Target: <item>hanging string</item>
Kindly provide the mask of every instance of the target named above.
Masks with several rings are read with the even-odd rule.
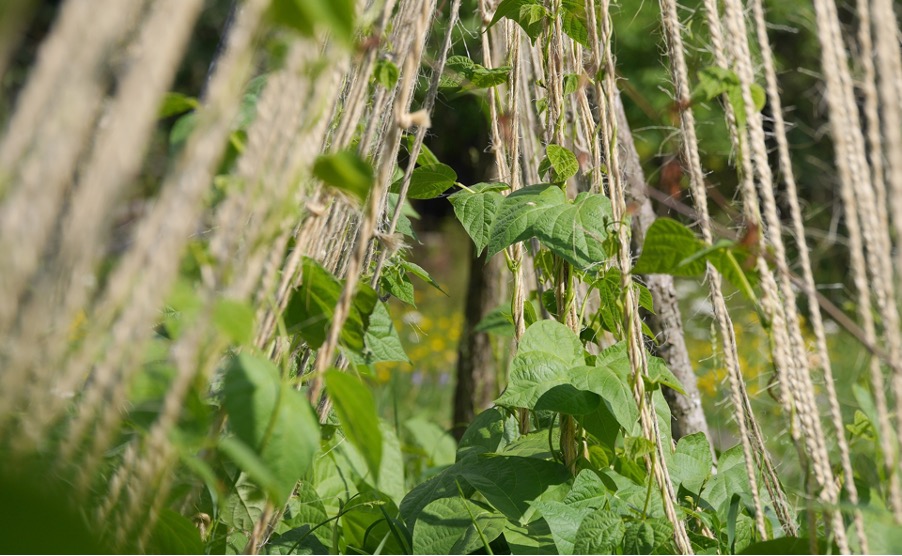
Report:
[[[876,40],[875,52],[879,78],[880,118],[882,122],[882,145],[885,145],[886,167],[886,179],[889,183],[889,191],[882,196],[889,198],[889,203],[878,206],[881,215],[885,216],[883,208],[891,212],[897,242],[902,240],[902,104],[898,93],[902,88],[902,57],[899,46],[898,14],[894,12],[894,6],[898,10],[898,3],[891,0],[872,0],[873,11],[870,18],[859,8],[859,27],[873,27]],[[897,400],[897,419],[902,419],[898,412],[902,407],[899,397],[902,392],[902,375],[897,368],[894,373],[894,390]],[[895,259],[896,273],[902,272],[902,249],[897,249]],[[871,161],[880,158],[885,152],[874,144],[871,154]],[[873,80],[865,80],[865,86],[870,88],[873,84]],[[880,129],[875,121],[874,125],[875,131]],[[862,51],[862,59],[866,54]]]
[[[868,343],[878,346],[870,293],[871,287],[867,277],[869,264],[864,261],[865,242],[877,240],[865,236],[857,207],[859,193],[866,195],[871,187],[866,177],[867,161],[861,159],[864,149],[854,146],[863,144],[845,50],[840,47],[843,43],[835,6],[829,0],[815,0],[814,4],[819,38],[831,129],[840,181],[840,193],[845,209],[853,277],[857,295],[857,309]],[[885,394],[886,388],[880,361],[872,357],[870,363],[870,375],[878,418],[877,427],[884,467],[888,481],[888,503],[898,521],[902,521],[902,496],[895,457],[896,451],[894,431],[891,426]]]
[[[346,277],[341,296],[335,308],[326,339],[318,351],[316,363],[308,392],[309,399],[315,404],[319,402],[323,388],[323,375],[332,363],[340,332],[349,313],[354,294],[362,272],[370,241],[373,236],[380,213],[380,199],[384,196],[389,184],[392,169],[392,165],[383,164],[375,180],[367,201],[366,211],[358,233],[356,248],[348,263],[345,273]],[[414,124],[408,109],[414,83],[423,53],[426,31],[433,7],[432,2],[423,2],[411,32],[410,49],[402,71],[400,93],[395,103],[395,126],[391,128],[384,142],[385,149],[395,149],[399,143],[401,131]],[[320,419],[324,420],[327,406],[319,406]]]
[[[680,106],[681,128],[684,136],[682,142],[684,163],[688,165],[691,190],[703,239],[708,244],[712,243],[711,221],[708,213],[706,192],[698,148],[694,116],[692,112],[688,73],[675,0],[661,0],[660,4],[669,60],[675,87],[676,104]],[[715,315],[721,335],[733,406],[737,412],[737,421],[740,431],[740,437],[755,510],[755,523],[761,539],[767,539],[763,507],[757,485],[757,474],[754,467],[756,455],[752,445],[753,439],[749,423],[755,419],[750,412],[739,364],[734,328],[727,310],[722,290],[722,277],[709,262],[707,266],[707,277]],[[787,534],[795,534],[788,516],[780,516],[778,508],[778,515]],[[765,451],[759,450],[759,458],[766,461],[769,457]]]
[[[97,361],[93,376],[60,447],[60,462],[75,462],[74,455],[80,452],[89,428],[93,430],[93,437],[78,467],[80,479],[76,486],[81,490],[87,487],[105,449],[117,429],[114,425],[122,418],[120,412],[132,375],[140,367],[136,362],[142,351],[134,347],[144,339],[146,323],[152,320],[161,299],[175,279],[181,253],[201,210],[202,198],[221,155],[231,126],[231,115],[237,110],[242,88],[250,69],[253,40],[265,6],[265,0],[248,0],[230,35],[229,47],[210,85],[208,101],[177,165],[162,186],[162,193],[150,214],[141,221],[136,232],[133,246],[113,273],[96,315],[98,323],[109,324],[111,316],[122,312],[111,329],[111,342],[104,354],[100,340],[105,334],[91,334],[83,347],[69,362],[65,370],[67,378],[82,376],[93,361]]]
[[[608,0],[602,0],[600,14],[595,13],[594,0],[589,0],[591,11],[589,25],[600,27],[600,36],[592,46],[593,54],[599,65],[604,67],[604,86],[596,84],[599,106],[605,106],[603,117],[599,116],[602,144],[608,163],[608,182],[612,204],[614,221],[620,223],[617,228],[619,241],[618,264],[621,270],[621,283],[624,299],[624,320],[630,363],[633,370],[632,387],[639,408],[640,420],[644,435],[655,447],[655,453],[647,458],[647,464],[661,492],[665,514],[674,528],[674,538],[678,552],[685,554],[693,554],[692,547],[683,522],[678,515],[675,491],[666,464],[666,450],[671,450],[671,440],[662,438],[653,404],[644,387],[644,381],[648,374],[648,363],[643,343],[638,301],[632,284],[629,230],[625,224],[626,214],[626,200],[622,185],[616,141],[617,133],[617,122],[613,108],[615,104],[615,66],[611,49],[612,35]]]
[[[804,290],[808,300],[810,318],[815,337],[819,363],[824,373],[825,386],[845,480],[845,486],[851,504],[857,506],[858,498],[842,416],[835,387],[835,382],[827,346],[826,335],[820,310],[799,203],[796,184],[790,156],[785,124],[782,111],[782,103],[779,93],[773,54],[767,34],[767,29],[761,0],[753,0],[752,4],[758,42],[765,73],[767,95],[773,117],[774,129],[783,181],[786,188],[786,199],[790,208],[790,215],[798,248]],[[856,507],[853,511],[853,518],[862,553],[869,552],[861,511]],[[870,54],[863,52],[863,61],[873,69],[873,64],[868,62]],[[868,111],[876,111],[869,96]]]

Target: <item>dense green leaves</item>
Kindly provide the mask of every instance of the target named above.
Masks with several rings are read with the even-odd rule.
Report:
[[[526,457],[506,457],[499,455],[488,457],[480,457],[463,467],[461,475],[468,483],[476,489],[498,510],[514,522],[518,522],[530,508],[529,502],[544,492],[548,487],[566,482],[569,477],[569,473],[564,466],[556,462]]]
[[[236,437],[234,442],[227,440],[223,449],[235,462],[246,466],[245,471],[265,489],[276,504],[285,503],[297,480],[308,470],[319,443],[319,427],[309,403],[295,390],[280,380],[278,369],[269,361],[246,354],[240,354],[233,359],[226,373],[223,389],[223,404],[230,421],[230,426]],[[258,458],[264,467],[257,463]]]

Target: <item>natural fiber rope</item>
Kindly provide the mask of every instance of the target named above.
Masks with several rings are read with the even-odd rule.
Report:
[[[200,213],[202,196],[211,179],[230,130],[231,117],[240,101],[241,87],[249,73],[253,40],[265,6],[265,0],[248,0],[230,34],[228,49],[210,84],[208,102],[201,114],[195,132],[190,136],[180,162],[163,184],[161,196],[151,213],[141,222],[136,232],[134,245],[114,272],[97,313],[97,326],[108,327],[112,316],[122,312],[112,329],[112,344],[94,369],[94,381],[90,384],[71,424],[65,442],[60,446],[61,462],[70,462],[81,449],[85,435],[99,416],[96,432],[80,465],[78,486],[86,489],[120,417],[120,408],[141,351],[134,346],[143,342],[145,325],[156,311],[157,305],[175,277],[181,252]],[[87,344],[69,363],[66,370],[69,377],[82,375],[103,348],[95,340]]]
[[[837,396],[822,317],[816,295],[816,288],[810,261],[809,253],[789,150],[773,55],[768,38],[762,0],[753,0],[752,4],[758,42],[765,73],[767,95],[773,117],[774,128],[783,180],[786,187],[786,199],[789,205],[794,234],[797,242],[804,287],[808,301],[810,318],[815,337],[819,361],[824,373],[825,386],[845,480],[845,486],[851,504],[858,505],[858,496],[840,407]],[[862,553],[869,552],[861,511],[856,507],[853,511],[853,518]],[[869,66],[869,54],[863,52],[863,60]],[[858,5],[868,4],[865,0]]]
[[[632,284],[629,228],[624,224],[627,215],[625,194],[622,186],[617,143],[617,123],[615,111],[615,66],[612,51],[612,34],[608,0],[602,0],[600,15],[594,8],[594,0],[589,0],[589,25],[600,27],[601,35],[592,46],[594,55],[599,66],[604,65],[604,86],[596,85],[598,105],[606,108],[603,119],[599,118],[600,135],[608,163],[608,182],[612,204],[614,221],[619,223],[618,230],[619,247],[618,256],[624,300],[625,335],[627,339],[630,363],[633,370],[633,392],[638,404],[641,423],[644,435],[656,448],[655,455],[647,459],[649,468],[654,476],[662,495],[665,515],[674,527],[674,538],[678,552],[692,555],[693,550],[683,522],[677,512],[676,496],[666,463],[666,450],[670,450],[672,445],[669,439],[664,440],[659,429],[657,417],[650,395],[645,392],[644,377],[648,377],[648,362],[642,340],[638,301]]]
[[[690,90],[684,50],[675,0],[660,0],[661,11],[677,104],[682,108],[680,112],[683,141],[684,163],[688,165],[691,190],[703,239],[708,244],[712,243],[711,221],[707,210],[707,197],[698,149],[698,142],[695,129],[695,119],[691,109]],[[767,539],[763,508],[757,486],[758,482],[754,467],[755,458],[748,423],[751,417],[748,413],[742,387],[743,378],[740,370],[733,325],[727,310],[722,290],[722,278],[709,262],[707,266],[707,277],[716,319],[721,333],[733,405],[738,414],[737,421],[740,431],[740,437],[755,510],[755,520],[759,534],[763,539]],[[761,451],[761,457],[768,458],[766,452]],[[783,522],[784,529],[787,524]]]
[[[23,310],[12,366],[23,373],[32,367],[36,375],[25,398],[31,400],[28,426],[35,438],[45,435],[45,427],[59,415],[67,401],[62,395],[47,397],[46,392],[56,389],[64,393],[76,389],[75,384],[54,384],[58,377],[50,370],[58,367],[68,342],[57,340],[95,289],[97,281],[95,268],[102,254],[103,235],[115,202],[123,197],[125,190],[139,170],[145,148],[156,121],[160,99],[174,76],[176,68],[202,4],[200,0],[168,0],[155,5],[142,25],[133,49],[137,54],[120,81],[117,94],[104,120],[110,123],[99,130],[95,146],[74,192],[70,209],[63,217],[58,254],[47,271],[39,279],[37,290],[46,293],[34,297]],[[56,334],[58,338],[49,338],[47,334]]]
[[[875,233],[880,241],[880,251],[872,259],[879,263],[880,275],[871,277],[876,286],[878,306],[881,310],[884,334],[888,348],[893,376],[892,381],[896,404],[897,441],[902,442],[902,334],[895,287],[897,277],[902,270],[902,249],[897,249],[895,274],[891,263],[892,246],[886,210],[891,210],[898,243],[902,240],[902,217],[897,211],[902,210],[902,104],[897,93],[902,85],[902,55],[899,50],[898,20],[891,3],[884,0],[874,0],[874,13],[871,18],[860,12],[860,27],[867,27],[872,24],[876,33],[877,45],[876,51],[880,74],[879,84],[881,117],[884,123],[883,134],[886,151],[888,192],[882,176],[876,175],[879,169],[875,166],[871,177],[876,198],[871,208],[880,216],[879,221],[865,220],[876,225]],[[874,161],[882,158],[881,140],[871,141],[870,159]],[[872,127],[878,133],[878,122],[869,120],[868,124],[869,136]],[[864,89],[871,90],[874,85],[872,80],[866,80]]]
[[[432,113],[438,93],[438,89],[451,46],[454,29],[458,21],[461,0],[454,0],[451,4],[447,31],[438,57],[434,65],[432,78],[420,111],[428,116]],[[409,150],[409,159],[398,195],[398,201],[396,205],[389,224],[384,234],[391,237],[394,233],[403,211],[404,205],[411,180],[427,131],[430,126],[427,121],[422,124],[418,125],[413,144]],[[379,253],[371,282],[372,287],[378,289],[379,280],[387,257],[393,253],[388,249],[382,249]]]
[[[167,435],[179,416],[188,388],[200,374],[206,380],[224,345],[219,341],[209,342],[204,338],[213,334],[212,319],[208,317],[199,321],[186,336],[179,339],[172,348],[173,361],[178,373],[164,401],[164,408],[147,437],[140,442],[130,444],[121,464],[110,482],[111,488],[106,501],[100,509],[97,522],[102,525],[117,502],[124,484],[134,485],[116,526],[118,545],[123,547],[136,520],[142,520],[142,536],[150,529],[143,517],[145,504],[151,503],[146,519],[154,520],[169,488],[172,476],[167,472],[172,456]],[[299,73],[299,65],[317,51],[302,41],[290,51],[286,68],[270,80],[260,99],[255,120],[248,132],[248,144],[238,164],[238,174],[249,181],[245,190],[257,191],[253,186],[254,175],[266,191],[258,191],[257,196],[275,207],[280,207],[286,185],[295,181],[290,177],[297,171],[294,156],[285,157],[293,139],[304,138],[311,143],[318,143],[325,129],[326,119],[321,116],[309,134],[299,128],[317,120],[315,99],[330,98],[337,80],[317,77],[314,83],[321,90],[308,90],[313,76]],[[252,283],[256,280],[242,279],[242,274],[253,274],[259,279],[259,265],[248,264],[246,255],[240,249],[233,259],[220,259],[217,283],[202,291],[207,315],[212,311],[217,292],[231,277],[230,268],[237,272],[235,284]],[[211,239],[211,247],[237,244],[242,236],[260,250],[262,228],[219,225]],[[216,218],[237,221],[251,217],[255,211],[254,205],[247,203],[244,195],[234,194],[227,201]],[[246,299],[252,292],[245,286],[241,292],[230,288],[233,298]],[[286,145],[281,149],[272,147],[272,139],[286,139]],[[244,207],[245,214],[228,206],[236,202]],[[331,73],[338,74],[342,64],[334,63]],[[316,151],[308,153],[306,162],[309,166]],[[268,212],[262,207],[256,207],[256,212]],[[301,117],[303,107],[309,112]],[[143,543],[140,534],[138,546]],[[203,342],[212,344],[204,348]]]
[[[794,299],[794,293],[789,284],[789,273],[785,262],[781,267],[781,289],[779,293],[776,282],[763,255],[766,251],[765,235],[758,233],[756,268],[761,276],[763,293],[762,306],[769,321],[771,349],[776,369],[785,384],[799,384],[799,376],[795,368],[808,366],[797,315],[786,317],[780,296],[782,291],[790,300]],[[772,190],[772,179],[767,161],[759,115],[753,106],[745,108],[748,91],[744,90],[742,100],[749,126],[756,128],[752,150],[747,146],[750,141],[747,127],[741,131],[733,106],[725,100],[725,110],[732,143],[739,153],[741,164],[740,180],[744,203],[743,208],[747,225],[760,230],[763,225],[758,197],[753,178],[755,169],[761,174],[765,189]],[[743,384],[739,382],[740,398],[745,406],[757,458],[764,473],[764,483],[775,505],[775,509],[785,529],[793,530],[786,501],[772,464],[766,456],[766,450],[758,425],[754,420],[751,405]],[[720,67],[728,68],[728,56],[735,61],[742,57],[747,68],[751,66],[747,43],[743,41],[731,41],[729,51],[724,47],[723,34],[716,2],[705,0],[706,12],[716,61]],[[778,389],[778,398],[789,418],[789,430],[797,447],[800,451],[802,438],[797,422],[796,400],[785,392],[799,393],[803,386]],[[764,194],[769,224],[778,227],[769,234],[782,244],[779,219],[775,219],[773,195]],[[728,22],[732,28],[744,27],[742,16],[735,16],[742,10],[732,10]],[[750,86],[750,75],[747,71],[744,75],[747,90]],[[794,300],[789,303],[791,313],[795,312]],[[805,422],[811,423],[810,415]]]
[[[888,0],[872,0],[873,11],[870,18],[866,17],[864,12],[859,11],[859,27],[873,27],[876,40],[876,60],[879,72],[880,117],[882,121],[883,143],[885,147],[887,178],[889,188],[886,195],[889,199],[889,203],[879,206],[882,215],[884,207],[891,212],[897,242],[902,242],[902,104],[898,93],[902,88],[902,55],[899,48],[898,14],[894,12],[894,6],[899,9],[898,3]],[[902,372],[897,368],[894,373],[894,390],[897,400],[897,418],[902,418],[899,414],[902,404],[899,400],[902,389]],[[902,249],[897,249],[895,260],[896,273],[902,273]],[[870,159],[880,158],[883,152],[874,145]]]
[[[865,239],[862,235],[862,228],[856,208],[858,192],[871,186],[863,175],[867,170],[867,160],[863,163],[858,155],[864,149],[857,149],[854,144],[857,140],[863,144],[856,111],[849,110],[850,105],[854,107],[847,59],[842,40],[835,6],[828,0],[815,0],[814,4],[826,87],[826,98],[830,111],[830,123],[840,181],[840,192],[845,208],[854,283],[857,293],[857,309],[867,341],[873,345],[878,345],[870,295],[871,285],[868,281],[864,250]],[[885,383],[879,361],[872,357],[870,364],[870,372],[878,418],[877,429],[883,455],[883,463],[888,479],[888,502],[898,521],[902,519],[902,496],[895,457],[894,432],[890,424],[889,413],[885,396]]]
[[[367,253],[370,241],[373,236],[380,213],[380,200],[388,187],[392,167],[388,164],[383,164],[368,198],[366,212],[360,228],[355,251],[349,261],[344,285],[340,299],[334,311],[328,334],[318,353],[313,375],[308,392],[309,399],[315,404],[319,402],[323,387],[323,375],[332,362],[341,329],[349,313],[352,301]],[[402,71],[400,93],[395,104],[395,125],[388,134],[384,142],[384,148],[393,149],[399,142],[401,130],[410,126],[410,115],[407,111],[424,46],[423,41],[431,14],[432,2],[423,2],[412,32],[411,46]],[[322,407],[320,418],[324,418]]]
[[[776,208],[771,174],[760,113],[756,110],[750,88],[753,81],[753,72],[747,39],[729,41],[737,68],[745,109],[748,135],[763,203],[768,236],[774,249],[779,282],[779,294],[775,289],[767,263],[762,265],[763,254],[759,253],[759,270],[765,292],[773,290],[769,295],[771,301],[776,303],[771,324],[775,347],[775,361],[781,348],[779,344],[788,342],[787,366],[782,374],[789,380],[788,388],[783,389],[783,398],[793,397],[793,403],[787,405],[789,416],[794,406],[799,418],[808,455],[812,460],[814,475],[822,491],[821,497],[830,505],[837,504],[838,496],[815,400],[796,308],[796,302],[782,238],[782,227]],[[742,7],[738,0],[725,0],[726,30],[732,36],[745,38],[747,34]],[[826,511],[834,523],[834,533],[840,549],[845,553],[849,552],[844,523],[840,512]],[[762,249],[764,235],[759,234]],[[747,153],[741,152],[744,159]]]
[[[107,0],[89,7],[81,2],[67,3],[53,32],[41,48],[35,72],[21,95],[21,100],[0,145],[0,173],[7,174],[0,182],[10,181],[9,191],[0,193],[0,268],[5,269],[0,276],[0,334],[6,334],[16,315],[18,304],[41,260],[56,225],[63,198],[79,157],[88,143],[87,138],[96,122],[107,87],[103,74],[110,50],[117,47],[138,19],[144,0],[127,0],[120,2]],[[61,102],[54,97],[62,88],[67,92]],[[84,28],[90,28],[92,33],[84,34]]]

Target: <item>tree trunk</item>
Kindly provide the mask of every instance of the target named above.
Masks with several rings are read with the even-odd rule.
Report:
[[[675,440],[686,435],[701,431],[710,439],[709,429],[703,410],[695,376],[685,342],[680,311],[672,277],[668,275],[646,275],[646,284],[652,295],[656,314],[651,318],[650,326],[659,341],[657,352],[684,387],[686,396],[667,388],[663,389],[672,413],[672,431]],[[632,224],[633,238],[638,252],[644,242],[646,232],[657,217],[647,195],[644,175],[621,101],[618,94],[616,106],[618,121],[618,141],[621,148],[620,154],[628,198],[638,209],[634,216]]]
[[[487,333],[474,331],[475,327],[486,314],[494,308],[502,297],[500,278],[503,260],[497,256],[486,263],[485,253],[477,257],[472,256],[473,248],[471,243],[470,272],[464,314],[463,328],[458,348],[457,379],[453,403],[452,433],[458,441],[478,411],[490,407],[497,394],[496,368],[497,364],[491,341]]]

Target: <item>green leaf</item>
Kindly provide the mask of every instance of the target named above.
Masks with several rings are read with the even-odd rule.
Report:
[[[272,536],[263,548],[264,554],[273,555],[329,555],[329,549],[321,537],[315,534],[324,527],[313,531],[312,527],[316,525],[316,521],[312,525],[308,523]]]
[[[529,503],[553,485],[564,484],[571,475],[561,463],[533,458],[495,456],[477,458],[478,464],[471,464],[462,470],[461,475],[467,482],[481,493],[489,503],[510,519],[516,522],[530,509]]]
[[[278,481],[264,462],[260,459],[255,451],[237,438],[232,436],[227,436],[220,439],[217,445],[217,449],[234,463],[255,483],[268,493],[270,497],[277,498],[280,492]]]
[[[394,63],[389,60],[381,59],[376,62],[374,72],[374,76],[377,82],[387,89],[392,89],[399,79],[400,71],[398,67]]]
[[[418,241],[411,222],[410,218],[419,219],[419,215],[411,205],[409,200],[405,199],[399,219],[396,227],[396,231],[413,239]],[[393,214],[398,203],[399,197],[398,193],[387,193],[387,214]]]
[[[440,163],[414,168],[407,194],[409,199],[431,199],[437,197],[457,183],[457,174],[452,168]],[[392,184],[390,191],[396,193],[400,191],[403,180],[403,177]]]
[[[535,236],[545,245],[558,255],[580,269],[585,270],[601,265],[607,258],[604,243],[608,235],[608,228],[612,221],[612,211],[610,200],[601,195],[583,192],[577,195],[574,201],[543,211],[535,225]]]
[[[737,75],[730,70],[716,66],[711,66],[702,69],[697,74],[699,82],[692,94],[692,98],[710,101],[727,92],[732,88],[738,87],[740,83]]]
[[[404,426],[413,438],[414,442],[422,449],[427,465],[435,467],[454,464],[456,454],[457,444],[454,438],[436,424],[421,417],[415,417],[404,422]]]
[[[597,382],[600,394],[607,404],[608,408],[623,428],[629,430],[632,425],[638,422],[638,412],[629,383],[629,377],[632,371],[627,350],[627,342],[620,342],[602,351],[597,357],[595,363],[596,367],[607,370],[606,374],[601,375],[589,374]]]
[[[703,275],[706,268],[704,259],[690,259],[694,254],[706,247],[703,241],[697,238],[693,232],[678,222],[668,218],[657,218],[648,229],[640,257],[632,270],[633,274],[670,274],[674,276],[694,277]]]
[[[178,115],[197,109],[200,105],[199,101],[195,98],[176,92],[167,92],[164,96],[158,112],[158,118],[163,119]]]
[[[519,435],[519,426],[514,416],[505,414],[500,409],[492,408],[478,414],[462,436],[458,448],[458,460],[463,460],[467,454],[475,454],[487,452],[496,452],[500,451],[515,438]]]
[[[242,131],[247,130],[256,117],[258,101],[265,87],[268,80],[268,74],[262,74],[251,79],[245,88],[244,94],[240,103],[237,116],[232,125],[233,131]],[[243,144],[244,139],[240,140]]]
[[[646,521],[628,523],[625,531],[623,541],[623,552],[629,554],[651,554],[655,546],[655,532],[652,526]]]
[[[583,518],[594,509],[583,504],[566,504],[560,501],[538,501],[534,506],[547,522],[559,554],[572,554],[579,526]]]
[[[517,555],[536,555],[555,554],[557,551],[547,523],[544,519],[532,520],[527,526],[522,526],[509,522],[505,528],[504,535],[512,554]]]
[[[246,473],[241,473],[233,487],[225,499],[224,506],[220,515],[223,522],[230,527],[245,531],[251,531],[260,518],[267,503],[267,499],[263,491],[250,479]],[[239,549],[243,548],[243,543]]]
[[[561,21],[563,32],[576,42],[589,49],[589,36],[586,18],[586,9],[584,0],[562,0],[562,6]]]
[[[392,266],[385,269],[380,281],[381,288],[401,301],[411,306],[415,307],[414,287],[407,274],[407,272],[396,266]]]
[[[772,554],[791,555],[811,554],[811,544],[810,539],[803,537],[783,537],[781,538],[764,541],[752,544],[740,552],[740,554],[747,555],[768,555]],[[819,548],[818,554],[837,553],[828,549],[823,541],[818,539],[816,543]]]
[[[602,398],[594,393],[580,390],[570,384],[561,384],[550,388],[541,395],[534,405],[535,411],[551,411],[571,415],[583,415],[588,414],[596,410]]]
[[[566,326],[559,322],[548,320],[541,320],[528,328],[521,339],[518,349],[518,354],[523,354],[531,352],[540,352],[560,360],[564,365],[571,366],[579,365],[584,362],[582,344],[577,335]]]
[[[235,300],[221,299],[216,302],[213,313],[213,321],[217,328],[222,332],[233,342],[239,344],[249,344],[253,339],[255,320],[255,313],[252,307],[246,303]]]
[[[717,472],[710,477],[702,493],[702,498],[707,501],[718,514],[727,515],[731,499],[734,493],[750,493],[750,485],[746,471],[745,462],[741,444],[721,453],[717,463]]]
[[[421,144],[419,154],[417,158],[417,164],[421,166],[438,165],[440,162],[433,152],[425,144]],[[409,154],[412,151],[415,140],[415,136],[411,134],[405,135],[406,147]]]
[[[667,367],[663,359],[652,356],[647,356],[649,376],[645,379],[649,391],[655,390],[660,386],[665,386],[681,394],[685,395],[686,393],[679,381]]]
[[[576,540],[573,551],[574,554],[612,554],[616,552],[617,548],[623,545],[623,539],[625,531],[623,518],[612,514],[611,510],[597,509],[584,517],[578,528],[576,535]]]
[[[201,554],[205,552],[203,543],[200,537],[199,530],[185,517],[167,508],[163,508],[160,512],[149,541],[149,546],[144,549],[151,554]]]
[[[313,348],[318,348],[323,344],[336,306],[341,296],[342,284],[327,270],[316,261],[305,256],[302,261],[302,284],[291,296],[283,316],[289,333],[297,333]],[[365,333],[371,315],[379,298],[374,290],[366,284],[361,283],[353,299],[351,310],[343,327],[340,337],[341,343],[350,349],[360,351],[364,349]]]
[[[468,234],[474,242],[477,255],[481,254],[488,244],[492,225],[504,198],[499,192],[509,187],[505,184],[493,183],[482,183],[471,186],[468,190],[462,190],[449,196],[449,200],[453,206],[455,214]]]
[[[511,361],[508,387],[494,403],[506,407],[535,408],[540,398],[552,388],[566,383],[568,378],[566,372],[568,366],[556,358],[543,353],[520,353]]]
[[[509,304],[505,304],[497,307],[491,311],[479,321],[474,329],[474,332],[483,332],[497,335],[503,337],[508,337],[512,338],[514,335],[514,329],[513,320]]]
[[[428,272],[420,266],[410,261],[402,260],[400,264],[406,271],[429,284],[436,289],[446,295],[449,295]]]
[[[542,31],[544,19],[550,16],[548,10],[541,4],[541,0],[503,0],[496,9],[495,14],[487,29],[490,28],[503,18],[508,18],[515,22],[523,29],[533,42],[534,42]]]
[[[347,149],[335,153],[320,155],[315,161],[313,167],[313,175],[327,185],[350,193],[362,202],[365,201],[374,180],[372,167],[353,150]]]
[[[365,459],[374,478],[378,481],[382,452],[382,434],[379,428],[375,402],[370,391],[359,379],[341,371],[328,371],[325,376],[327,389],[342,426],[343,432]]]
[[[463,87],[467,89],[474,89],[489,88],[507,82],[511,68],[507,66],[489,69],[475,62],[464,56],[450,56],[446,63],[446,72],[453,73],[443,75],[442,88],[452,88]]]
[[[487,256],[490,257],[516,242],[526,240],[535,235],[535,226],[542,214],[550,208],[559,206],[566,202],[566,195],[559,187],[553,184],[539,184],[526,187],[513,192],[504,198],[498,211],[490,233]]]
[[[302,262],[302,281],[301,285],[290,298],[283,316],[289,333],[298,333],[308,344],[312,348],[317,349],[323,344],[334,309],[341,295],[341,284],[334,276],[315,260],[305,257]]]
[[[701,490],[711,473],[713,462],[710,446],[704,433],[699,432],[682,437],[679,441],[670,466],[670,472],[675,487],[683,486],[686,490],[694,494],[700,494]]]
[[[482,547],[481,534],[487,542],[491,542],[500,535],[506,522],[504,517],[475,502],[458,497],[438,499],[427,505],[417,519],[413,532],[413,554],[468,554]]]
[[[725,94],[733,109],[737,124],[740,128],[744,128],[747,120],[741,85],[738,76],[731,70],[715,66],[711,66],[700,70],[698,74],[699,83],[692,95],[693,99],[711,100]],[[766,94],[763,88],[753,83],[749,89],[755,106],[756,111],[761,111],[766,103]]]
[[[568,149],[559,145],[551,144],[546,146],[546,154],[549,161],[556,174],[556,181],[563,182],[576,175],[579,169],[579,164],[575,155]]]
[[[365,338],[365,346],[364,355],[367,365],[379,362],[393,361],[410,362],[395,328],[387,307],[384,302],[378,302],[371,315]]]
[[[286,26],[308,36],[313,35],[315,28],[322,26],[331,31],[337,39],[348,46],[353,44],[355,24],[355,5],[353,0],[271,0],[269,11],[269,17],[274,23]]]
[[[559,554],[573,554],[575,546],[579,539],[578,531],[584,518],[607,504],[606,490],[600,479],[591,470],[583,470],[577,477],[571,490],[562,500],[541,500],[533,504],[547,522]]]
[[[319,446],[319,425],[308,402],[300,393],[281,382],[278,369],[269,361],[243,353],[233,358],[226,372],[223,388],[223,405],[229,418],[230,425],[237,438],[256,454],[269,470],[276,483],[269,485],[272,499],[277,505],[284,504],[299,478],[306,473]],[[255,469],[255,476],[266,477],[259,470]],[[240,454],[238,450],[232,450],[231,455]]]
[[[579,86],[579,75],[570,73],[564,75],[563,82],[563,89],[564,95],[568,95],[576,92]]]
[[[638,421],[638,410],[625,374],[622,370],[602,367],[581,366],[570,370],[570,382],[575,388],[596,393],[600,396],[610,412],[617,420],[621,427],[628,430]]]
[[[169,138],[169,143],[170,149],[174,151],[180,148],[186,142],[188,137],[197,125],[198,114],[195,110],[179,117],[173,125],[170,131]]]

